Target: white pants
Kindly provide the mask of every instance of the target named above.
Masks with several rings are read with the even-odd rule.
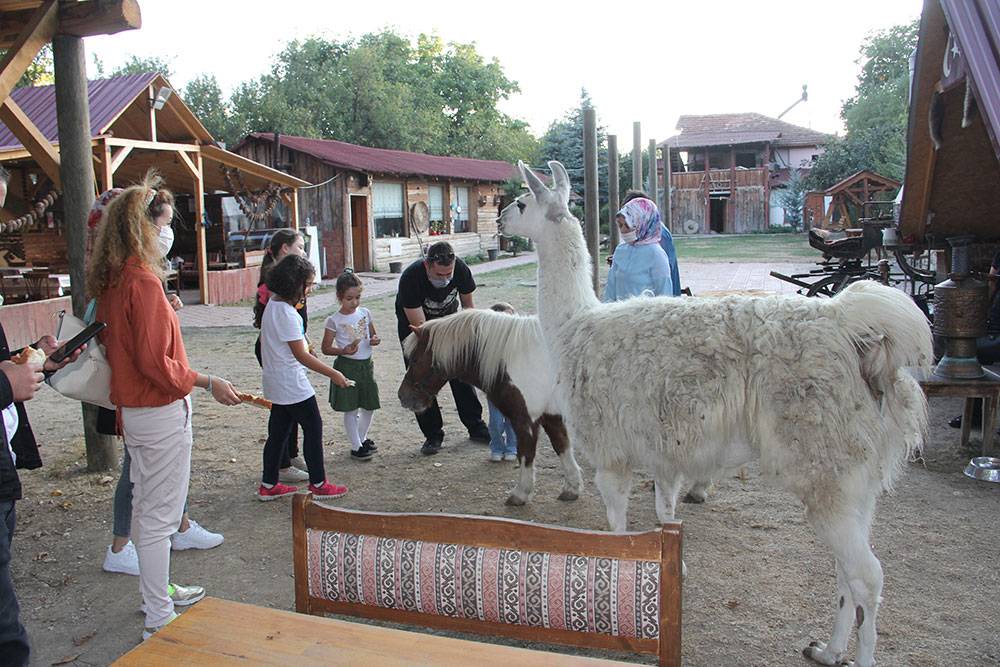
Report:
[[[173,603],[169,595],[170,536],[179,528],[189,484],[192,442],[191,409],[190,399],[186,397],[164,406],[151,408],[122,408],[123,434],[131,456],[130,477],[134,485],[131,537],[137,551],[140,569],[139,584],[146,611],[146,627],[153,628],[163,625],[173,613]]]

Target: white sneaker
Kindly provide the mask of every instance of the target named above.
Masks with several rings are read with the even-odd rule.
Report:
[[[301,455],[294,458],[290,459],[290,466],[304,471],[308,469],[308,467],[305,461]]]
[[[293,484],[294,483],[308,481],[309,477],[308,473],[304,470],[293,465],[287,468],[279,470],[279,481],[283,483]]]
[[[172,601],[175,607],[182,607],[192,605],[204,598],[206,593],[204,588],[200,586],[184,586],[172,583],[168,585],[168,594]],[[143,600],[140,605],[140,612],[146,614],[146,606]]]
[[[153,628],[145,627],[142,633],[142,641],[148,640],[151,636],[178,617],[178,615],[176,612],[172,612],[168,620],[161,625]]]
[[[503,454],[496,452],[491,452],[489,459],[492,462],[501,462],[503,459]]]
[[[216,547],[223,543],[224,539],[223,534],[213,533],[200,526],[195,520],[189,520],[189,527],[187,531],[174,533],[171,538],[172,546],[172,550],[203,549],[211,549]]]
[[[108,546],[102,568],[105,571],[115,573],[121,573],[135,576],[139,576],[139,566],[137,553],[133,544],[130,540],[125,545],[119,553],[113,552],[111,546]]]
[[[506,461],[516,461],[517,459],[517,454],[515,453],[505,453],[503,456],[503,460]]]

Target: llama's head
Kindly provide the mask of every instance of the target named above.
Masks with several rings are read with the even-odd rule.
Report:
[[[519,160],[518,168],[530,192],[519,197],[502,211],[498,221],[498,232],[505,235],[517,235],[529,237],[533,240],[544,243],[547,236],[555,233],[557,226],[574,220],[567,207],[570,190],[570,182],[568,174],[562,164],[557,161],[548,162],[554,178],[554,189],[548,188],[528,166]]]

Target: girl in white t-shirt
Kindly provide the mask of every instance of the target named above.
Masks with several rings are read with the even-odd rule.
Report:
[[[278,476],[283,448],[293,424],[297,423],[303,431],[303,452],[309,475],[309,491],[317,497],[330,498],[345,495],[347,487],[329,483],[326,478],[323,458],[322,419],[312,386],[307,377],[306,369],[320,373],[339,386],[346,387],[352,384],[344,375],[310,354],[301,318],[295,308],[312,286],[316,271],[308,260],[298,255],[287,255],[269,271],[266,281],[271,296],[264,310],[261,322],[262,385],[264,395],[272,404],[268,428],[268,437],[264,448],[262,481],[257,494],[260,500],[267,501],[297,492],[297,487],[279,483]]]
[[[344,413],[345,429],[352,446],[351,460],[362,461],[370,460],[377,448],[374,442],[367,437],[374,411],[380,408],[378,389],[375,379],[372,358],[372,347],[381,343],[375,329],[370,311],[359,305],[363,288],[361,280],[348,268],[337,280],[336,291],[341,308],[326,320],[325,331],[321,349],[325,355],[338,355],[332,367],[354,382],[354,386],[345,389],[331,381],[329,400],[333,410]]]

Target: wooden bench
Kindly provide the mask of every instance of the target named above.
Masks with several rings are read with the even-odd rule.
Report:
[[[333,509],[314,502],[311,495],[299,494],[293,501],[293,535],[296,611],[308,614],[334,613],[450,630],[577,646],[657,654],[661,666],[681,665],[681,522],[672,522],[655,531],[619,534],[554,527],[513,520],[437,514],[392,514]]]

